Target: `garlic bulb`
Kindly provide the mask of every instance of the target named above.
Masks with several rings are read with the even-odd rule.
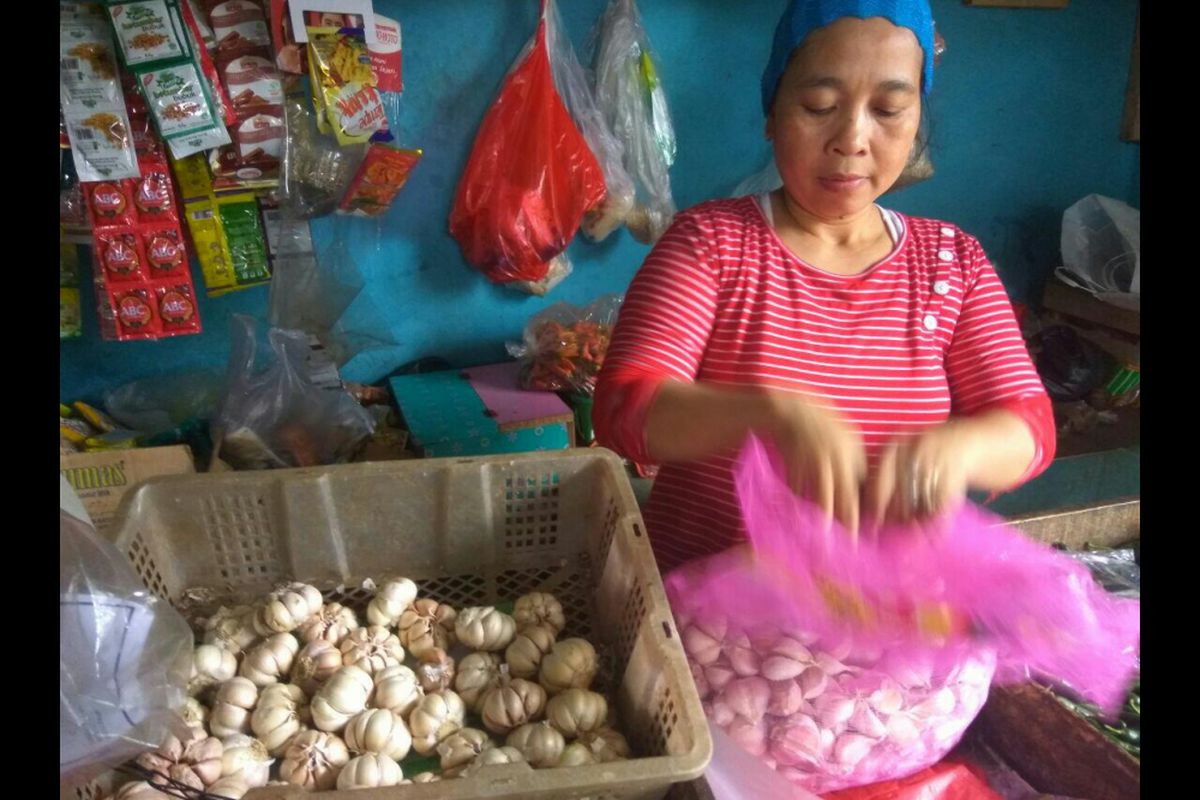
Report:
[[[757,676],[735,679],[721,691],[721,699],[738,715],[753,723],[757,723],[765,716],[771,697],[770,684],[763,678]]]
[[[722,643],[725,632],[724,626],[705,625],[696,622],[682,631],[682,643],[689,658],[702,666],[706,666],[713,663],[722,655]]]
[[[805,669],[800,675],[798,682],[805,700],[813,700],[823,694],[828,686],[828,677],[822,669],[814,665]]]
[[[235,677],[221,684],[217,690],[209,722],[209,729],[214,736],[223,737],[249,732],[251,714],[258,702],[259,690],[252,681],[243,677]]]
[[[195,647],[188,685],[188,694],[194,697],[210,693],[206,691],[233,677],[237,670],[237,660],[235,655],[214,645],[203,644]]]
[[[723,651],[736,674],[741,677],[755,676],[759,674],[761,667],[760,657],[753,647],[745,634],[739,634],[726,641]]]
[[[255,610],[252,606],[239,606],[229,607],[221,606],[215,614],[204,621],[203,643],[213,645],[237,655],[241,654],[259,641],[260,637],[254,628],[253,621]]]
[[[484,750],[496,746],[485,731],[472,728],[462,728],[449,736],[437,745],[436,751],[440,759],[440,763],[444,777],[455,777]]]
[[[731,681],[737,677],[731,666],[726,662],[722,661],[717,661],[707,666],[703,667],[704,676],[712,692],[721,692]]]
[[[251,729],[256,737],[263,743],[272,756],[282,756],[293,736],[306,728],[311,718],[306,696],[296,685],[275,683],[265,688],[261,693],[258,704],[251,717]]]
[[[535,723],[528,723],[513,730],[506,739],[506,744],[516,748],[522,753],[526,760],[536,768],[546,768],[558,765],[566,745],[564,735],[545,721]]]
[[[221,777],[223,747],[219,739],[207,736],[193,729],[183,740],[170,735],[157,750],[140,754],[135,760],[138,765],[195,789],[203,789]]]
[[[395,712],[406,718],[424,695],[415,672],[407,666],[399,665],[389,667],[374,676],[375,684],[374,694],[371,700],[371,705],[376,708],[384,708]]]
[[[587,746],[579,742],[572,742],[565,747],[557,765],[559,767],[576,767],[599,763],[595,756]]]
[[[368,709],[358,714],[349,721],[343,733],[347,747],[354,753],[379,753],[388,756],[396,761],[400,761],[409,753],[412,743],[411,735],[403,718],[395,712],[385,709]]]
[[[556,639],[555,629],[546,625],[531,625],[521,629],[505,652],[505,660],[513,677],[529,679],[536,679],[542,659],[552,650]]]
[[[300,687],[311,696],[339,669],[343,666],[343,655],[339,648],[332,642],[322,639],[318,639],[302,646],[294,659],[291,671],[291,681]]]
[[[265,604],[259,608],[253,619],[255,630],[261,636],[267,637],[279,633],[289,633],[302,625],[320,610],[323,600],[319,591],[311,585],[295,582],[269,594]]]
[[[161,791],[146,781],[138,781],[123,785],[112,797],[112,800],[174,800],[175,795],[169,795]]]
[[[230,778],[239,780],[249,788],[265,786],[269,779],[270,767],[273,761],[264,744],[259,740],[244,734],[234,734],[223,738],[222,768],[221,779]]]
[[[776,644],[770,655],[763,660],[761,666],[761,675],[771,681],[780,681],[791,680],[798,677],[813,664],[812,656],[804,646],[795,640],[784,636]]]
[[[766,713],[778,717],[789,717],[801,711],[805,702],[803,690],[798,681],[794,680],[788,680],[777,682],[771,682],[769,701],[767,706]]]
[[[628,759],[631,754],[631,749],[625,737],[613,728],[605,726],[592,731],[585,732],[580,734],[577,741],[588,747],[599,763],[606,763]]]
[[[223,777],[206,789],[206,794],[215,797],[219,797],[223,800],[240,800],[252,787],[238,777]]]
[[[387,627],[395,625],[404,611],[414,604],[418,591],[415,583],[407,578],[400,577],[387,580],[368,604],[366,613],[369,624]]]
[[[569,689],[550,699],[546,706],[546,716],[549,722],[568,738],[574,738],[585,732],[595,731],[606,725],[608,713],[608,704],[603,695],[584,689]]]
[[[430,599],[420,599],[413,602],[412,606],[401,613],[398,624],[400,639],[403,647],[417,657],[429,649],[437,648],[448,650],[454,642],[455,621],[457,614],[453,608]]]
[[[476,756],[474,760],[462,773],[464,777],[474,774],[482,769],[487,767],[507,764],[524,763],[524,756],[517,748],[509,746],[498,746],[486,749]]]
[[[516,633],[516,624],[515,619],[491,606],[465,608],[456,616],[455,631],[458,641],[474,650],[492,652],[504,650],[512,641]]]
[[[463,727],[466,710],[462,700],[457,694],[449,690],[424,695],[409,717],[409,726],[413,741],[413,747],[420,755],[428,755],[434,752],[440,742]]]
[[[490,690],[484,697],[480,712],[484,726],[494,733],[505,734],[518,727],[537,718],[546,706],[546,692],[539,684],[521,679],[511,679]]]
[[[402,664],[405,657],[404,651],[399,638],[381,626],[369,626],[351,631],[340,644],[344,664],[357,666],[372,676],[388,667]]]
[[[767,751],[768,742],[767,737],[767,722],[763,720],[753,722],[737,715],[725,729],[727,734],[733,742],[752,755],[762,757]]]
[[[340,790],[394,786],[400,784],[403,779],[401,767],[392,759],[385,755],[369,753],[351,759],[342,769],[337,779],[336,788]]]
[[[566,623],[563,609],[561,604],[552,594],[540,592],[533,592],[518,598],[514,605],[513,617],[520,631],[531,626],[545,626],[552,629],[555,637],[564,629]]]
[[[498,686],[501,678],[501,663],[499,657],[492,653],[473,653],[460,660],[455,679],[455,689],[470,711],[479,713],[484,695],[492,688]]]
[[[299,643],[295,637],[288,633],[280,633],[269,637],[245,656],[238,674],[249,679],[260,688],[278,682],[288,675],[295,657],[299,649]]]
[[[794,766],[814,768],[820,765],[822,757],[821,730],[813,719],[803,716],[795,716],[775,725],[771,730],[769,736],[769,750],[771,757],[784,766]]]
[[[206,729],[211,712],[208,708],[192,697],[187,697],[184,704],[177,712],[185,724],[190,728],[195,728],[202,731]]]
[[[453,687],[456,674],[455,660],[438,647],[424,652],[419,658],[415,671],[422,689],[426,692],[433,692]]]
[[[569,638],[556,643],[549,654],[544,657],[540,665],[539,680],[550,695],[571,688],[585,689],[590,686],[598,668],[597,654],[591,644],[582,638]]]
[[[328,733],[309,730],[300,733],[294,737],[286,750],[279,771],[280,777],[288,783],[313,791],[324,791],[335,788],[339,772],[351,759],[346,745],[338,736]]]
[[[328,732],[340,732],[350,719],[365,709],[374,689],[374,683],[372,677],[358,666],[342,666],[318,691],[311,703],[313,722],[318,729]]]
[[[338,603],[330,603],[321,607],[317,614],[301,625],[299,630],[301,639],[305,644],[320,640],[324,640],[337,645],[351,632],[359,628],[359,623],[353,611]]]
[[[871,738],[856,733],[845,733],[837,738],[833,752],[834,761],[842,767],[852,769],[869,754],[875,743]]]

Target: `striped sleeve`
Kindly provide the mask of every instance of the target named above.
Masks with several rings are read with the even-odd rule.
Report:
[[[653,464],[645,443],[646,416],[659,387],[667,378],[689,383],[695,379],[709,341],[716,312],[718,267],[712,246],[713,236],[692,213],[681,214],[658,242],[631,283],[621,307],[619,318],[597,386],[593,411],[595,432],[598,442],[639,463]]]
[[[1051,403],[1022,337],[1011,303],[999,278],[978,242],[972,241],[971,272],[967,276],[963,306],[946,358],[946,370],[951,393],[953,414],[970,415],[999,408],[1015,413],[1028,424],[1035,442],[1035,456],[1026,472],[1013,488],[1040,474],[1053,459],[1057,444]]]

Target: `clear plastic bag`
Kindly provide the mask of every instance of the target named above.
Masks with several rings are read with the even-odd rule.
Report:
[[[285,137],[278,194],[280,209],[284,216],[291,219],[311,219],[332,214],[336,209],[367,151],[367,144],[340,147],[334,137],[318,131],[316,115],[304,94],[289,94],[285,101],[285,118],[287,133]]]
[[[1127,549],[1083,551],[1070,554],[1072,558],[1085,565],[1106,591],[1121,597],[1140,598],[1140,567],[1136,560],[1134,549]]]
[[[820,793],[903,776],[933,764],[955,745],[984,703],[991,680],[1014,681],[1036,677],[1064,685],[1110,712],[1119,707],[1137,669],[1141,604],[1106,594],[1082,565],[1003,526],[1002,521],[970,505],[920,528],[885,526],[854,541],[836,523],[827,525],[819,508],[791,493],[774,452],[752,438],[735,465],[735,478],[750,544],[681,568],[667,577],[667,587],[693,670],[710,715],[730,736],[804,788]]]
[[[109,415],[127,429],[146,435],[152,435],[175,428],[190,420],[210,420],[215,414],[223,393],[223,375],[214,371],[196,372],[153,377],[127,383],[105,394],[104,406]]]
[[[458,186],[449,221],[450,231],[462,250],[465,260],[494,282],[506,284],[535,284],[546,278],[552,261],[564,252],[578,229],[585,213],[599,206],[606,194],[605,174],[583,135],[579,131],[555,85],[548,43],[548,0],[543,0],[542,13],[536,32],[511,69],[480,126]]]
[[[546,5],[547,42],[556,87],[573,118],[603,170],[606,186],[606,195],[599,207],[586,213],[580,229],[593,241],[601,241],[623,224],[635,202],[635,186],[623,162],[624,154],[621,142],[614,136],[597,104],[586,74],[578,60],[566,32],[555,3],[551,0]]]
[[[625,168],[636,184],[636,206],[626,216],[626,224],[635,238],[645,243],[657,241],[677,213],[670,186],[669,169],[675,160],[676,140],[665,94],[650,47],[649,40],[634,0],[611,0],[594,33],[594,65],[596,102],[610,129],[622,147]]]
[[[507,344],[508,354],[523,361],[521,380],[524,388],[547,391],[564,391],[591,396],[594,392],[596,380],[603,363],[622,300],[621,295],[605,295],[583,308],[567,303],[558,303],[540,312],[530,319],[525,329],[522,344]]]
[[[1093,194],[1083,198],[1064,212],[1061,239],[1063,266],[1056,270],[1056,275],[1070,285],[1089,291],[1104,301],[1134,309],[1140,308],[1140,211],[1118,200]]]
[[[253,318],[234,316],[227,392],[215,425],[214,438],[219,444],[221,458],[236,468],[253,469],[320,465],[346,460],[363,440],[373,433],[374,423],[369,413],[342,387],[323,388],[314,383],[307,364],[310,353],[308,336],[299,331],[271,328],[265,335],[273,357],[264,369],[258,358],[259,343]]]
[[[80,784],[148,749],[156,748],[172,730],[182,730],[182,720],[173,712],[184,704],[193,648],[193,634],[181,614],[146,588],[127,558],[110,543],[97,535],[91,524],[74,515],[80,509],[68,485],[60,478],[64,500],[60,514],[60,781],[64,784]]]

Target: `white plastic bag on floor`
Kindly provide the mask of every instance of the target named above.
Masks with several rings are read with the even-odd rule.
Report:
[[[1066,283],[1094,294],[1098,299],[1127,308],[1140,309],[1140,211],[1118,200],[1094,194],[1083,198],[1064,213],[1061,237],[1061,248],[1064,266],[1056,270],[1056,275]]]
[[[709,720],[709,726],[714,746],[712,759],[705,773],[705,778],[716,800],[820,800],[817,796],[793,784],[736,744],[724,731]]]

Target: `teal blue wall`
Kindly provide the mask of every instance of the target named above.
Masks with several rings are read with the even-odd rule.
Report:
[[[1138,146],[1121,143],[1118,136],[1136,12],[1136,0],[1075,0],[1061,11],[968,9],[958,0],[933,0],[935,17],[948,45],[932,94],[934,179],[883,201],[902,211],[951,220],[982,239],[1014,298],[1032,299],[1058,258],[1058,230],[1062,211],[1082,196],[1096,191],[1138,205]],[[351,380],[373,380],[412,358],[438,354],[462,366],[502,360],[504,340],[518,336],[525,318],[558,299],[583,303],[602,293],[623,291],[647,251],[624,232],[599,245],[577,240],[569,251],[577,272],[547,298],[530,298],[491,285],[465,264],[445,228],[455,186],[475,131],[505,71],[530,34],[536,18],[536,0],[374,0],[378,11],[399,18],[404,28],[405,84],[400,128],[405,145],[424,148],[426,156],[383,224],[360,220],[313,223],[318,244],[331,240],[335,224],[346,223],[352,254],[367,278],[370,302],[384,315],[393,346],[358,357],[343,370]],[[659,57],[678,135],[678,159],[671,175],[680,207],[731,192],[740,180],[766,163],[757,84],[783,0],[642,0],[642,13]],[[92,309],[85,307],[85,338],[61,346],[61,397],[98,399],[104,390],[142,376],[224,365],[227,357],[230,313],[262,314],[268,293],[262,288],[201,302],[204,334],[154,343],[101,343]],[[606,0],[559,0],[576,49],[580,51]],[[350,308],[351,324],[371,325],[366,304]]]

